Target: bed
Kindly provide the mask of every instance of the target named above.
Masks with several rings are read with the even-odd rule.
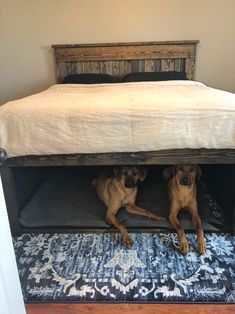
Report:
[[[50,167],[118,165],[122,164],[159,165],[189,163],[223,165],[227,164],[233,166],[235,162],[235,95],[210,88],[199,82],[194,82],[197,40],[189,41],[100,44],[68,45],[53,45],[56,66],[57,84],[43,92],[3,106],[0,113],[2,137],[0,141],[0,157],[1,173],[12,230],[16,232],[21,229],[18,217],[20,209],[31,197]],[[104,84],[89,86],[69,84],[61,84],[65,77],[78,73],[105,73],[116,77],[120,80],[128,74],[141,72],[172,72],[186,72],[188,81],[144,82]],[[87,102],[83,104],[83,110],[77,111],[76,102],[82,103],[76,94],[89,96]],[[74,127],[78,127],[76,123],[78,117],[82,117],[81,128],[75,130],[80,137],[80,142],[73,135]],[[155,110],[158,99],[164,99],[159,110]],[[204,105],[199,105],[198,98],[206,99]],[[44,127],[43,120],[50,128],[43,134]],[[25,172],[28,172],[28,184],[23,180]],[[147,96],[152,96],[150,105],[146,104]],[[159,129],[151,128],[157,119]],[[129,104],[123,103],[127,97],[131,98]],[[165,107],[167,111],[168,120],[164,119]],[[16,120],[8,120],[7,113]],[[65,122],[59,119],[67,114]],[[189,107],[188,103],[190,98],[194,100]],[[101,104],[98,97],[102,93]],[[178,99],[179,92],[184,96]],[[55,137],[49,132],[54,130]],[[167,97],[171,92],[171,100]],[[177,141],[183,133],[184,137]],[[34,104],[39,104],[36,110]],[[223,97],[224,103],[219,102]],[[33,121],[31,114],[35,114]],[[18,133],[18,138],[13,137]],[[88,113],[92,114],[92,120]]]
[[[136,43],[105,44],[85,45],[53,45],[55,56],[57,79],[58,83],[62,82],[63,78],[69,74],[82,73],[107,73],[121,78],[127,74],[133,72],[174,71],[185,71],[189,80],[193,80],[195,71],[196,46],[200,41],[183,41],[179,42],[158,42]],[[235,143],[230,141],[234,134],[231,129],[229,147],[218,148],[191,147],[164,149],[152,149],[147,151],[115,152],[83,153],[78,152],[70,154],[46,154],[44,150],[41,156],[40,151],[35,154],[26,154],[12,157],[4,147],[1,147],[1,164],[7,166],[38,166],[61,165],[68,165],[125,164],[129,163],[148,164],[170,164],[183,162],[192,163],[234,163],[235,159]]]

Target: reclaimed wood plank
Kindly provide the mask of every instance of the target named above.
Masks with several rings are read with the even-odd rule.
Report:
[[[130,46],[149,45],[154,45],[152,44],[160,45],[177,44],[175,45],[182,44],[197,44],[201,41],[197,40],[180,40],[176,41],[158,41],[138,42],[129,42],[109,43],[98,43],[74,44],[53,44],[52,47],[53,48],[68,47],[66,48],[77,47],[96,47],[94,46],[103,47],[124,46]]]
[[[8,167],[27,166],[61,166],[108,165],[120,165],[131,164],[144,165],[191,164],[217,164],[221,163],[228,164],[235,164],[235,149],[224,149],[220,150],[216,149],[176,149],[174,150],[168,150],[145,152],[123,153],[110,153],[88,154],[51,155],[35,156],[26,156],[7,158],[2,166]]]
[[[170,44],[168,45],[155,45],[125,46],[103,47],[89,47],[55,48],[55,55],[57,61],[89,61],[106,60],[104,61],[113,60],[125,60],[156,59],[179,58],[187,58],[194,53],[194,49],[193,45],[179,45]]]

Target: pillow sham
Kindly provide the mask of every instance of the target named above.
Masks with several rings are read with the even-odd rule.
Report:
[[[157,81],[176,80],[187,80],[186,72],[170,71],[166,71],[168,72],[138,72],[127,74],[127,75],[123,77],[122,82],[129,82],[148,81]]]
[[[120,82],[118,78],[114,76],[108,74],[90,73],[83,73],[79,74],[72,74],[65,77],[62,83],[65,84],[70,84],[68,83],[75,84],[90,84],[109,83],[116,83]]]

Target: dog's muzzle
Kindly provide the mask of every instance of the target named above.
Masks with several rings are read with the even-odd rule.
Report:
[[[124,186],[127,188],[133,188],[137,185],[136,184],[133,180],[129,179],[128,179],[126,180],[125,181]]]
[[[180,182],[180,184],[186,186],[190,186],[191,184],[191,183],[188,177],[186,176],[182,176]]]

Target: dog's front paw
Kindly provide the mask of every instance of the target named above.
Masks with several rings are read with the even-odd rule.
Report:
[[[200,240],[199,239],[197,246],[198,252],[202,255],[206,253],[206,245],[204,239]]]
[[[189,251],[189,246],[187,240],[183,240],[185,241],[181,241],[180,244],[180,250],[182,254],[186,255]]]
[[[132,244],[132,240],[128,237],[126,237],[122,239],[122,243],[127,246],[131,246]]]

